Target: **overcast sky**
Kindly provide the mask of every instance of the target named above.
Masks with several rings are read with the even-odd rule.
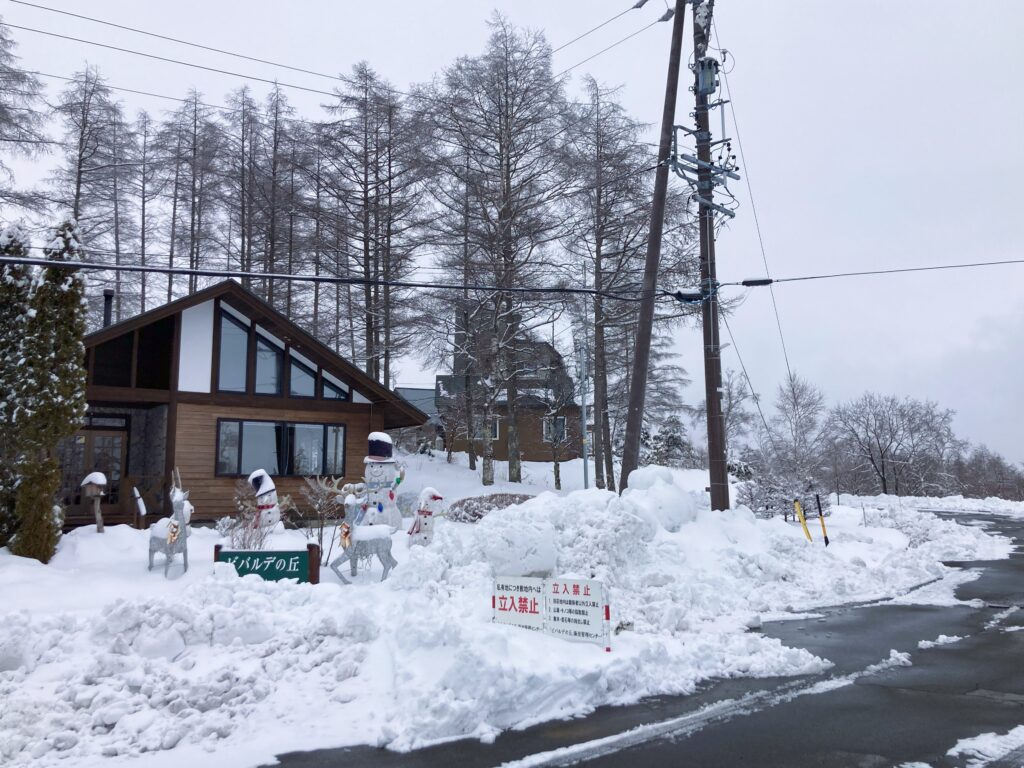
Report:
[[[717,0],[716,21],[721,43],[735,58],[730,81],[751,183],[772,276],[781,277],[881,268],[1022,258],[1019,181],[1024,175],[1024,45],[1024,3],[1014,0],[869,0],[851,4],[822,0]],[[820,386],[832,402],[875,391],[933,399],[957,411],[958,433],[1024,462],[1019,400],[1024,387],[1024,265],[786,284],[775,289],[791,362],[796,372]],[[326,73],[346,72],[363,58],[397,87],[428,79],[461,54],[478,53],[487,38],[486,20],[496,7],[518,25],[544,29],[555,47],[629,6],[633,0],[474,0],[359,2],[320,0],[180,0],[161,2],[39,0],[47,5]],[[241,79],[12,30],[26,66],[66,76],[88,62],[99,66],[111,85],[181,96],[193,84],[214,104]],[[576,94],[587,71],[608,85],[622,85],[621,99],[635,117],[655,124],[660,116],[671,24],[659,24],[578,69],[569,91]],[[5,21],[329,91],[332,81],[208,53],[0,0]],[[769,398],[786,372],[767,290],[753,289],[730,323],[756,388]],[[765,274],[745,182],[732,186],[743,205],[718,244],[719,277],[723,282]],[[567,68],[657,18],[665,0],[653,0],[555,55],[555,71]],[[680,331],[678,347],[692,378],[702,381],[699,329]],[[288,96],[302,117],[318,117],[323,97],[291,89]],[[407,361],[399,378],[402,385],[430,382],[416,361]],[[125,106],[158,112],[170,103],[122,94]],[[686,122],[690,97],[683,78],[677,122]],[[724,353],[726,367],[738,367],[733,347]],[[691,388],[687,398],[694,403],[704,395]]]

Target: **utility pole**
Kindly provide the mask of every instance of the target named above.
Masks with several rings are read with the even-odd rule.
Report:
[[[675,109],[678,86],[686,0],[676,0],[658,156],[645,266],[629,397],[620,482],[620,491],[627,487],[629,473],[638,467],[640,442],[654,318],[656,281],[659,264],[667,193],[670,153],[673,146]]]
[[[724,422],[722,410],[722,383],[716,270],[714,218],[716,208],[713,203],[715,167],[712,163],[708,97],[716,91],[718,62],[706,57],[714,0],[693,3],[694,81],[697,159],[697,197],[699,205],[699,233],[703,334],[711,508],[715,510],[724,510],[730,507]]]

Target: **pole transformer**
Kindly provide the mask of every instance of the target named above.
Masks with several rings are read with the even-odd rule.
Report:
[[[626,489],[630,472],[637,468],[646,392],[654,317],[657,274],[659,268],[669,172],[669,158],[673,147],[675,106],[678,87],[686,0],[676,0],[661,129],[649,232],[634,355],[630,385],[620,482],[620,491]]]
[[[713,201],[715,181],[711,152],[711,134],[709,126],[709,96],[713,96],[717,86],[717,62],[706,57],[714,0],[693,3],[694,82],[697,160],[697,198],[699,206],[699,234],[702,311],[703,339],[707,417],[707,432],[711,506],[713,510],[726,510],[730,505],[724,421],[722,410],[722,386],[721,351],[719,335],[719,308],[715,258],[715,207]]]

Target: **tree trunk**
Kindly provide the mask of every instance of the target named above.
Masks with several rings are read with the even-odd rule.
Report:
[[[148,135],[149,119],[144,116],[142,122],[143,126],[140,187],[140,262],[142,266],[146,267],[147,197],[148,151]],[[140,312],[144,313],[146,309],[147,297],[147,273],[144,269],[141,273],[140,288]]]
[[[189,246],[189,269],[195,269],[197,260],[196,245],[198,235],[197,226],[198,207],[197,202],[197,192],[199,155],[198,136],[198,97],[196,96],[193,101],[192,153],[190,175],[190,190],[191,194],[189,207],[190,215]],[[196,292],[196,275],[191,273],[188,277],[188,294]]]
[[[177,225],[177,213],[180,188],[181,146],[182,140],[181,127],[179,124],[177,147],[175,157],[175,169],[172,190],[172,200],[171,223],[168,263],[168,268],[173,270],[176,243]],[[167,302],[170,303],[173,299],[173,291],[174,277],[173,273],[168,273]]]

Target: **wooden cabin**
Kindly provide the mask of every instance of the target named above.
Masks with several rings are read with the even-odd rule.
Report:
[[[78,488],[82,478],[92,471],[103,471],[109,482],[102,509],[106,522],[136,522],[132,489],[137,486],[150,513],[163,514],[173,470],[177,469],[195,507],[194,520],[211,520],[234,513],[235,483],[260,467],[274,478],[279,492],[299,500],[305,475],[343,476],[348,483],[361,480],[368,433],[422,425],[428,416],[364,373],[235,281],[226,281],[96,332],[85,338],[88,412],[83,428],[61,445],[62,493],[69,526],[93,521]]]

